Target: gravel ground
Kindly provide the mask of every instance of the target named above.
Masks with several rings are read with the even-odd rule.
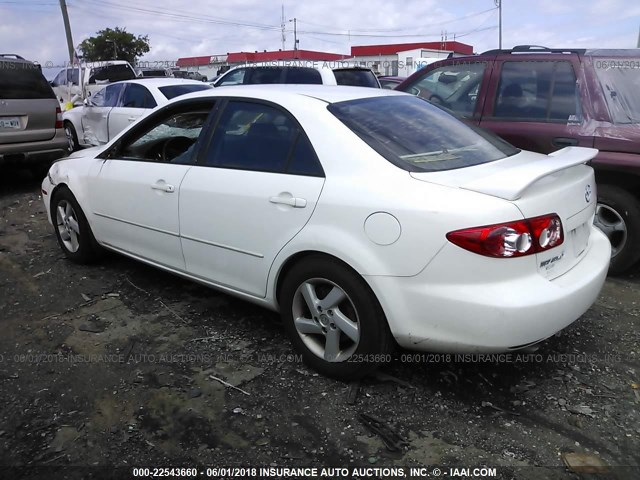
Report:
[[[303,466],[380,467],[438,465],[449,467],[498,466],[498,478],[577,478],[575,463],[581,459],[607,472],[595,478],[640,478],[640,273],[609,279],[598,301],[579,321],[543,344],[537,352],[496,358],[419,355],[400,350],[382,374],[351,385],[324,378],[309,370],[293,352],[276,314],[113,254],[94,266],[77,266],[66,260],[56,243],[39,194],[39,181],[26,172],[2,170],[0,177],[0,414],[0,465],[18,467],[11,475],[28,475],[26,467],[85,466]],[[381,421],[389,444],[365,425],[367,418]]]

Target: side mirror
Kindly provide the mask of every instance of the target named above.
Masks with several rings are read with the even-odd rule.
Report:
[[[93,106],[93,105],[89,98],[85,98],[83,101],[83,105],[87,107],[89,107]]]

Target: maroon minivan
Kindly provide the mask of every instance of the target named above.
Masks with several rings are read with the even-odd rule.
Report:
[[[598,187],[598,205],[594,223],[606,233],[612,244],[611,273],[622,273],[640,260],[640,49],[618,50],[554,49],[526,45],[507,50],[494,50],[478,55],[445,59],[423,68],[406,79],[395,89],[415,94],[465,117],[470,122],[494,132],[517,147],[546,154],[568,146],[596,147],[600,152],[591,163],[595,170]]]

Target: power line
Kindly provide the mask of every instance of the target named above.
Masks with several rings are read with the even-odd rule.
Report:
[[[457,22],[469,18],[477,16],[490,12],[496,11],[498,7],[495,7],[470,14],[464,16],[441,22],[436,22],[429,24],[422,24],[415,26],[390,29],[358,29],[346,28],[342,29],[351,32],[394,32],[413,29],[414,28],[418,28],[434,26],[439,26]],[[301,20],[297,20],[301,23],[324,28],[333,28],[336,26],[330,26]]]

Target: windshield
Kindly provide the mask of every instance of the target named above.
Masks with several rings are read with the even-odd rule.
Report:
[[[206,84],[198,85],[188,85],[170,85],[172,86],[159,87],[160,92],[169,100],[179,96],[187,94],[212,88],[212,87]]]
[[[357,86],[379,88],[379,85],[374,73],[370,70],[366,69],[334,69],[333,71],[338,85]]]
[[[371,147],[392,163],[408,171],[425,172],[448,170],[472,166],[497,160],[516,154],[519,150],[490,133],[482,129],[472,127],[419,97],[409,96],[385,96],[336,103],[327,107],[331,112]]]
[[[0,61],[0,99],[56,99],[51,87],[43,75],[39,67],[29,62],[20,62]]]
[[[92,84],[98,81],[103,81],[116,82],[118,81],[135,79],[136,77],[135,73],[128,64],[120,64],[116,65],[109,65],[101,67],[97,67],[93,69],[88,82]]]
[[[593,63],[597,77],[601,85],[612,118],[612,122],[616,124],[635,124],[640,123],[640,71],[640,58],[618,58],[594,58]]]

